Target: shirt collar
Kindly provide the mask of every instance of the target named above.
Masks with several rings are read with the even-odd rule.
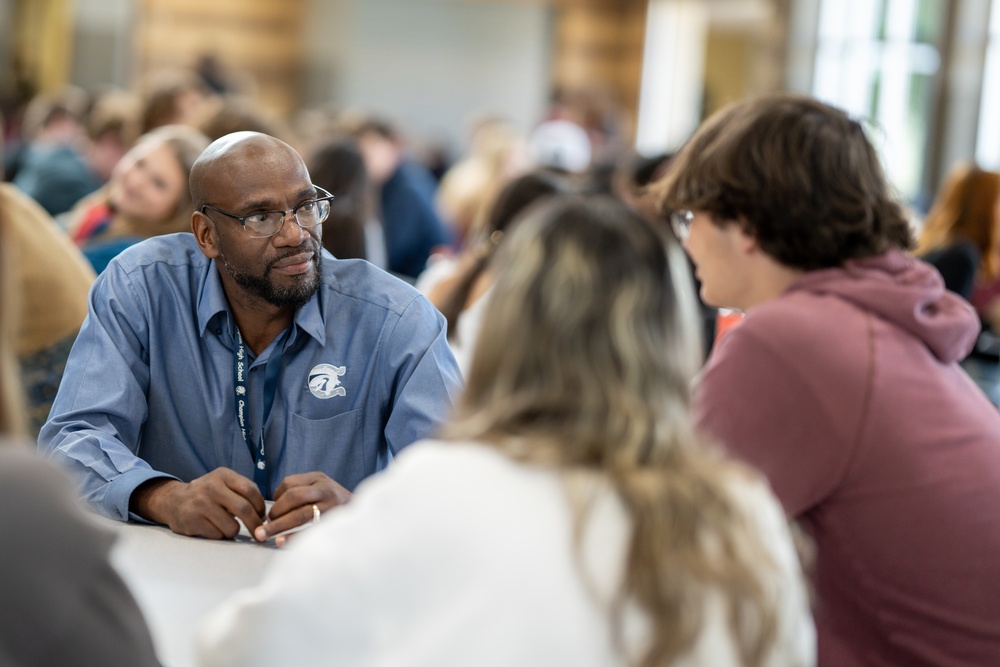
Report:
[[[220,317],[225,318],[229,326],[233,327],[230,311],[218,269],[213,261],[208,261],[207,266],[207,274],[204,279],[197,306],[198,328],[202,337]],[[321,288],[307,303],[296,312],[293,323],[323,346],[326,341],[326,330],[321,303],[323,291]],[[325,281],[325,275],[320,277]]]
[[[323,282],[327,278],[321,273],[321,282],[320,287],[310,300],[296,312],[293,323],[310,336],[321,346],[326,344],[326,328],[321,301],[324,297]]]
[[[206,274],[202,282],[202,287],[198,300],[197,309],[198,327],[202,337],[221,313],[229,321],[229,309],[217,267],[214,261],[210,260],[205,265]]]

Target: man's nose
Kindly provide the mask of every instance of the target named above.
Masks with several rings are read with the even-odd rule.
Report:
[[[277,233],[274,237],[276,245],[296,247],[302,244],[305,239],[309,234],[309,231],[300,226],[295,216],[290,212],[286,212],[283,219],[280,227]]]

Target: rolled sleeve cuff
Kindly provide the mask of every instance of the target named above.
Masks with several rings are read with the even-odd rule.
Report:
[[[145,482],[154,479],[178,479],[173,476],[147,468],[135,468],[121,474],[109,484],[107,493],[101,505],[104,514],[110,518],[121,521],[132,521],[151,524],[154,523],[129,511],[130,498],[135,489]]]

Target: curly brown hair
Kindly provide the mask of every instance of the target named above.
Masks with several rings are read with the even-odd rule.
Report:
[[[786,266],[807,270],[841,266],[846,260],[879,255],[892,248],[909,249],[913,246],[912,232],[904,211],[887,182],[875,150],[860,123],[841,110],[811,98],[792,94],[775,94],[736,103],[712,115],[682,149],[668,173],[652,189],[663,213],[685,209],[707,211],[718,226],[736,223],[757,240],[764,252]]]

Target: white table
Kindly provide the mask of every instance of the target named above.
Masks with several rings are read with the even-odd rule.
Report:
[[[261,545],[242,535],[233,541],[215,541],[176,535],[165,527],[122,523],[98,517],[100,523],[116,531],[120,535],[112,554],[112,562],[131,589],[143,612],[155,644],[158,656],[165,667],[188,667],[195,664],[195,637],[203,616],[235,591],[259,583],[267,564],[277,551],[272,544]]]

